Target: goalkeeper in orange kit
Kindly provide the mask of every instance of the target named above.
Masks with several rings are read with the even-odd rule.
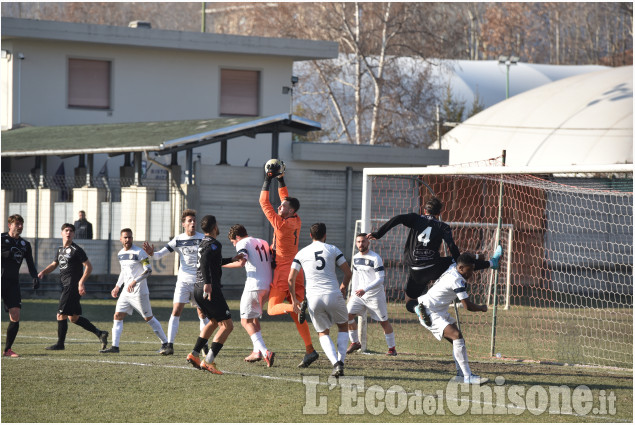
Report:
[[[320,357],[313,347],[308,324],[301,313],[301,324],[297,313],[293,311],[288,280],[291,265],[298,250],[298,243],[301,227],[301,221],[297,213],[300,206],[298,199],[290,197],[284,181],[284,164],[278,160],[273,160],[268,162],[265,168],[265,178],[259,200],[262,210],[274,229],[274,236],[272,246],[275,253],[275,266],[273,279],[268,302],[268,315],[290,314],[306,347],[306,354],[298,367],[307,367]],[[273,178],[277,178],[279,187],[278,192],[282,202],[276,211],[269,200],[269,187]],[[296,279],[295,294],[300,303],[305,299],[303,274],[301,272]],[[284,303],[285,299],[289,303]]]

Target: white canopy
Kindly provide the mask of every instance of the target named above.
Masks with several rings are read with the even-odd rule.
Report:
[[[494,105],[465,121],[443,137],[442,148],[450,150],[450,164],[470,162],[499,156],[503,150],[507,150],[507,165],[559,166],[564,165],[633,163],[633,66],[626,66],[593,72],[562,79],[525,92]]]

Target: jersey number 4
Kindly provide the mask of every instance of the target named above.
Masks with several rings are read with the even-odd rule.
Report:
[[[430,242],[430,234],[431,236],[432,227],[428,226],[418,235],[417,240],[425,246]]]

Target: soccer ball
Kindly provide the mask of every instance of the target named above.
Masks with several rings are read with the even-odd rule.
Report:
[[[285,170],[285,166],[284,162],[278,159],[269,159],[265,165],[265,172],[268,176],[273,177],[283,174]]]

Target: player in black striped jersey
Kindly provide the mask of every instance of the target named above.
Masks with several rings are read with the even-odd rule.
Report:
[[[40,284],[36,268],[33,261],[32,252],[30,243],[21,238],[21,234],[23,230],[24,219],[19,214],[13,214],[8,219],[8,223],[9,231],[1,235],[2,241],[1,245],[2,259],[1,290],[3,302],[6,310],[9,314],[9,324],[7,328],[7,336],[3,353],[3,357],[19,357],[18,354],[12,351],[12,346],[18,332],[21,308],[21,293],[19,283],[19,271],[23,261],[25,258],[29,272],[33,280],[33,288],[38,289]]]
[[[409,272],[406,287],[406,308],[411,312],[415,313],[415,308],[418,304],[417,298],[427,292],[429,282],[438,279],[461,254],[453,239],[451,230],[449,225],[439,220],[439,216],[443,207],[441,201],[436,197],[427,201],[424,207],[424,215],[413,213],[398,215],[392,218],[377,230],[367,235],[369,239],[380,239],[391,229],[400,224],[410,228],[404,249],[404,259],[409,268]],[[480,270],[488,268],[497,269],[499,265],[499,260],[502,254],[502,250],[499,245],[490,261],[477,259],[474,270]],[[443,241],[452,255],[448,257],[441,257],[439,251]]]

